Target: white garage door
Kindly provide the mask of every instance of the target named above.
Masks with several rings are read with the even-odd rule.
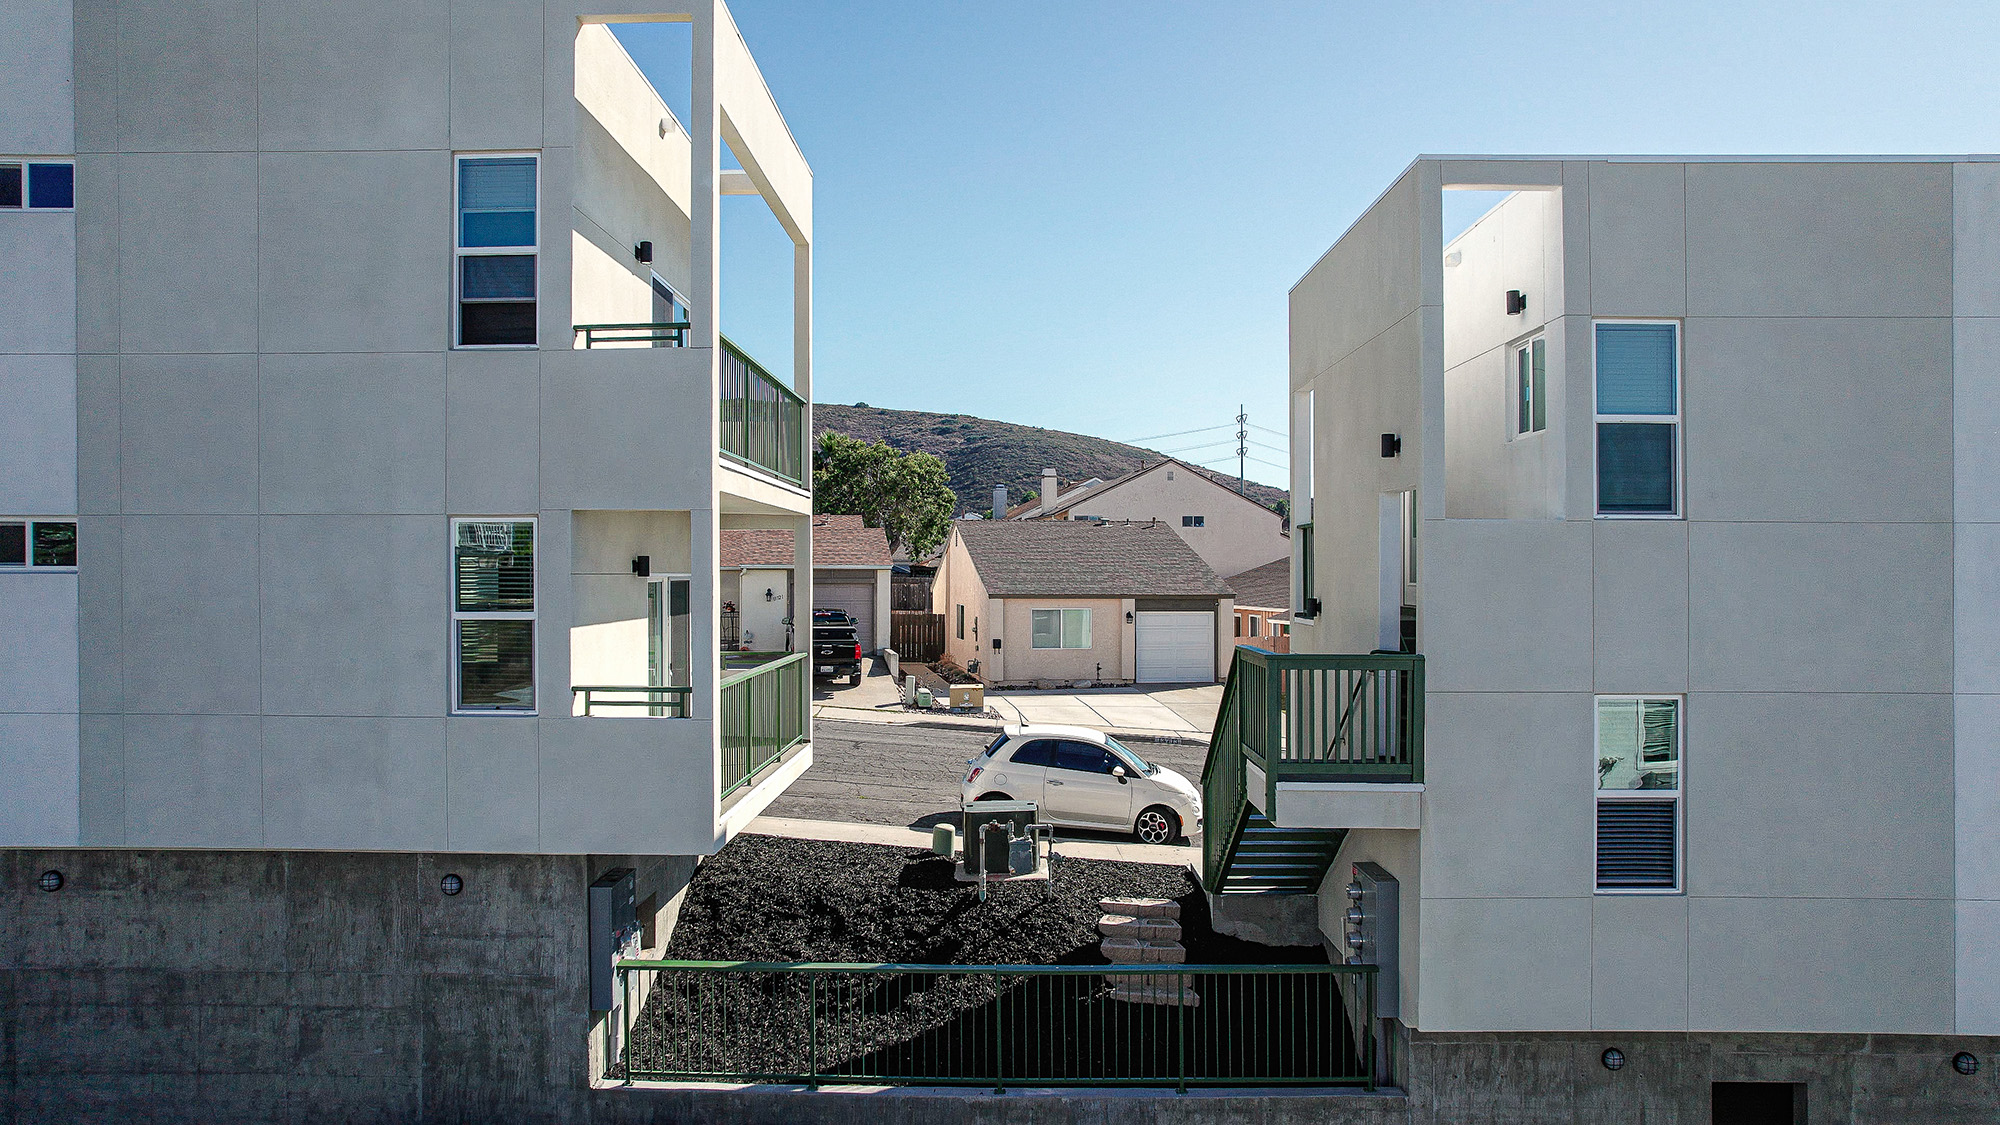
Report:
[[[1198,612],[1141,611],[1136,614],[1137,680],[1146,683],[1181,682],[1212,682],[1214,678],[1215,636],[1215,616],[1212,611]]]
[[[874,635],[875,623],[875,586],[872,581],[865,583],[833,583],[816,581],[814,588],[814,609],[844,610],[857,621],[857,637],[865,654],[875,652],[878,643]]]

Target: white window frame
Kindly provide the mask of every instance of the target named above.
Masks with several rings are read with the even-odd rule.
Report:
[[[1043,651],[1086,651],[1094,648],[1094,636],[1091,608],[1045,608],[1030,609],[1030,633],[1031,649]],[[1047,613],[1057,614],[1056,645],[1037,645],[1034,639],[1036,634],[1035,616]],[[1082,614],[1084,639],[1091,642],[1079,645],[1068,644],[1068,614]]]
[[[1679,318],[1593,318],[1590,323],[1592,355],[1591,385],[1593,409],[1593,423],[1590,438],[1592,457],[1593,514],[1596,520],[1685,520],[1685,398],[1684,325]],[[1674,328],[1674,413],[1670,415],[1606,415],[1597,411],[1598,378],[1597,371],[1598,324],[1668,324]],[[1601,510],[1601,476],[1597,462],[1599,440],[1597,427],[1607,423],[1642,423],[1674,426],[1674,511],[1670,513],[1606,513]]]
[[[6,155],[0,157],[0,164],[17,164],[21,166],[22,176],[22,205],[17,208],[10,207],[0,208],[0,213],[23,213],[61,214],[75,212],[75,161],[73,156],[40,156]],[[31,205],[32,193],[32,164],[65,165],[71,169],[71,204],[66,207],[39,207]]]
[[[1510,349],[1509,379],[1510,385],[1509,427],[1506,440],[1524,439],[1547,432],[1546,415],[1546,402],[1544,402],[1544,426],[1538,429],[1531,428],[1533,415],[1532,354],[1533,345],[1538,342],[1543,343],[1545,376],[1544,385],[1545,399],[1547,386],[1547,335],[1545,331],[1539,331],[1514,343]],[[1521,360],[1523,355],[1529,356],[1530,370],[1526,392],[1529,401],[1525,404],[1528,412],[1526,417],[1522,417],[1523,399]]]
[[[539,627],[539,590],[542,574],[542,545],[538,517],[522,515],[482,515],[449,518],[446,569],[448,584],[449,713],[453,715],[519,717],[537,717],[542,699],[540,650],[542,637]],[[534,580],[534,608],[528,611],[461,611],[458,607],[458,577],[456,547],[459,527],[467,523],[527,523],[532,527]],[[531,682],[534,692],[534,706],[529,708],[465,707],[461,705],[461,678],[458,622],[465,620],[526,620],[532,624]]]
[[[1593,696],[1591,714],[1593,755],[1590,763],[1594,797],[1591,807],[1592,841],[1591,871],[1594,894],[1608,896],[1667,896],[1685,894],[1687,849],[1685,828],[1686,760],[1686,697],[1680,694],[1654,693],[1650,694],[1602,694]],[[1597,806],[1607,801],[1657,801],[1669,799],[1674,803],[1675,885],[1671,888],[1603,888],[1597,886],[1599,832],[1597,828]],[[1671,702],[1675,703],[1676,765],[1676,787],[1672,789],[1607,789],[1597,788],[1598,764],[1602,757],[1599,706],[1602,702]]]
[[[78,568],[77,564],[37,564],[34,559],[35,524],[67,524],[75,528],[80,524],[79,518],[73,515],[51,516],[0,515],[0,524],[24,524],[24,560],[20,565],[0,564],[0,574],[30,573],[75,573]],[[79,541],[78,546],[79,560],[81,556],[81,545]]]
[[[452,166],[452,226],[454,250],[451,284],[452,346],[454,350],[537,350],[540,346],[540,322],[543,309],[543,264],[541,260],[542,208],[544,196],[540,150],[472,151],[454,152]],[[530,247],[463,247],[462,180],[463,161],[528,156],[535,160],[534,244]],[[462,342],[463,305],[461,296],[463,276],[462,260],[466,257],[524,256],[535,257],[535,342],[527,344],[466,344]]]

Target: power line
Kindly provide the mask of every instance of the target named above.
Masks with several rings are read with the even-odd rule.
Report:
[[[1289,438],[1289,436],[1286,432],[1277,430],[1252,423],[1251,427],[1277,436]]]
[[[1172,451],[1162,451],[1169,455],[1185,452],[1191,452],[1216,446],[1233,444],[1233,439],[1225,439],[1201,444]]]
[[[1228,424],[1222,424],[1191,430],[1127,439],[1124,444],[1132,444],[1144,441],[1159,440],[1172,437],[1184,436],[1226,428]]]

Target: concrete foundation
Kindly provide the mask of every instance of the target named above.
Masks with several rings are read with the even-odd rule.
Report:
[[[1207,896],[1213,930],[1243,940],[1274,946],[1318,946],[1323,944],[1323,935],[1318,922],[1317,895],[1219,895],[1210,892]]]

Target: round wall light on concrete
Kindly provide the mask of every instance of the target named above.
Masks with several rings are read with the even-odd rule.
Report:
[[[440,884],[443,894],[450,896],[455,896],[461,893],[464,887],[463,879],[457,873],[448,873],[442,877]]]
[[[65,882],[64,877],[60,871],[52,869],[44,872],[39,876],[38,883],[39,888],[45,892],[55,892],[60,890]]]
[[[1971,1052],[1962,1052],[1953,1055],[1952,1062],[1954,1070],[1963,1075],[1975,1075],[1979,1068],[1979,1058]]]
[[[1605,1050],[1600,1057],[1601,1064],[1608,1070],[1615,1071],[1622,1069],[1626,1064],[1626,1058],[1622,1050],[1614,1047]]]

